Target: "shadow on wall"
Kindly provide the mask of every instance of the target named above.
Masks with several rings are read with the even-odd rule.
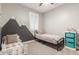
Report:
[[[2,28],[1,35],[2,33],[2,37],[1,38],[4,36],[12,34],[18,34],[19,35],[21,40],[23,41],[21,42],[32,40],[34,38],[30,31],[28,29],[25,25],[19,26],[19,25],[15,19],[10,19]]]

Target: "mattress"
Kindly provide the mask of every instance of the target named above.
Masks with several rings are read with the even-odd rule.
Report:
[[[36,38],[44,41],[49,42],[55,44],[57,44],[57,40],[58,41],[62,38],[60,36],[56,35],[44,34],[36,34]]]

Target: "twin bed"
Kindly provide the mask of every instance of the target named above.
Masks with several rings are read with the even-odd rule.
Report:
[[[35,35],[36,41],[37,41],[42,43],[46,45],[54,48],[58,51],[62,49],[64,46],[64,38],[61,37],[57,35],[44,34],[37,34]]]

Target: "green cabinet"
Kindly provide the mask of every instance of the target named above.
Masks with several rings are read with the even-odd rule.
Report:
[[[66,32],[65,35],[65,44],[66,46],[71,48],[75,48],[75,43],[76,39],[75,38],[76,34],[71,32]]]

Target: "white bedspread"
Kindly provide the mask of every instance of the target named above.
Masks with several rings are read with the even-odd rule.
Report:
[[[57,44],[57,41],[60,40],[61,37],[57,35],[44,34],[36,34],[36,38],[37,38],[44,41],[51,42],[49,43]]]

